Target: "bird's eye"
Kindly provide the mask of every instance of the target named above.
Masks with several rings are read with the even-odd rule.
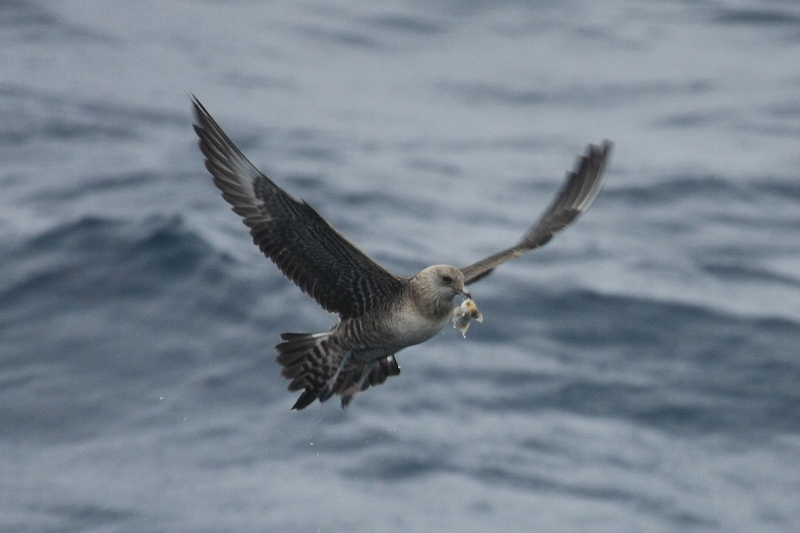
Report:
[[[446,275],[445,275],[441,278],[444,283],[447,284],[451,283],[453,281],[451,277]]]

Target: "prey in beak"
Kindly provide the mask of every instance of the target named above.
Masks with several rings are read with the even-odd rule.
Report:
[[[453,326],[461,331],[463,337],[465,338],[472,318],[479,322],[483,322],[483,318],[475,303],[471,298],[468,292],[465,292],[465,299],[459,306],[454,309],[452,318]]]

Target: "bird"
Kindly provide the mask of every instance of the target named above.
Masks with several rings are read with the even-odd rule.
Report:
[[[402,349],[425,342],[440,332],[451,318],[462,328],[464,317],[453,316],[455,297],[472,300],[465,287],[484,278],[498,266],[545,244],[591,206],[599,193],[613,144],[607,140],[598,145],[589,144],[584,155],[580,156],[550,205],[517,244],[462,268],[444,264],[432,265],[409,277],[398,276],[386,270],[342,235],[305,201],[294,198],[257,169],[234,144],[195,96],[191,95],[195,131],[205,164],[222,196],[249,229],[254,243],[285,275],[329,313],[338,314],[339,320],[329,331],[312,333],[281,333],[281,342],[275,346],[282,376],[290,381],[288,391],[301,393],[291,409],[300,411],[318,399],[321,404],[337,394],[344,409],[355,395],[401,372],[395,355]],[[472,303],[461,308],[478,310]]]

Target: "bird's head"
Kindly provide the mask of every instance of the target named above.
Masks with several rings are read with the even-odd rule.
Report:
[[[460,295],[465,298],[471,298],[470,294],[464,289],[464,277],[462,273],[458,268],[448,265],[433,265],[422,270],[412,278],[412,283],[418,291],[435,300],[445,302],[450,306],[456,295]]]

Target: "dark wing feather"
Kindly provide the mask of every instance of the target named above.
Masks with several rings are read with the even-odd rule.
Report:
[[[304,201],[298,201],[280,188],[255,168],[232,142],[197,99],[193,97],[193,108],[196,122],[194,128],[199,138],[199,146],[206,159],[205,164],[222,195],[249,228],[254,242],[300,289],[311,296],[327,311],[338,313],[343,319],[359,316],[401,291],[404,283],[402,279],[388,272],[347,240]]]
[[[590,207],[600,190],[604,172],[612,146],[611,142],[605,140],[601,146],[589,145],[586,154],[578,159],[575,170],[567,174],[565,183],[550,206],[516,246],[497,253],[466,267],[461,269],[465,279],[465,285],[476,282],[489,274],[497,266],[516,258],[526,252],[541,246],[550,241],[555,234],[566,227]]]

